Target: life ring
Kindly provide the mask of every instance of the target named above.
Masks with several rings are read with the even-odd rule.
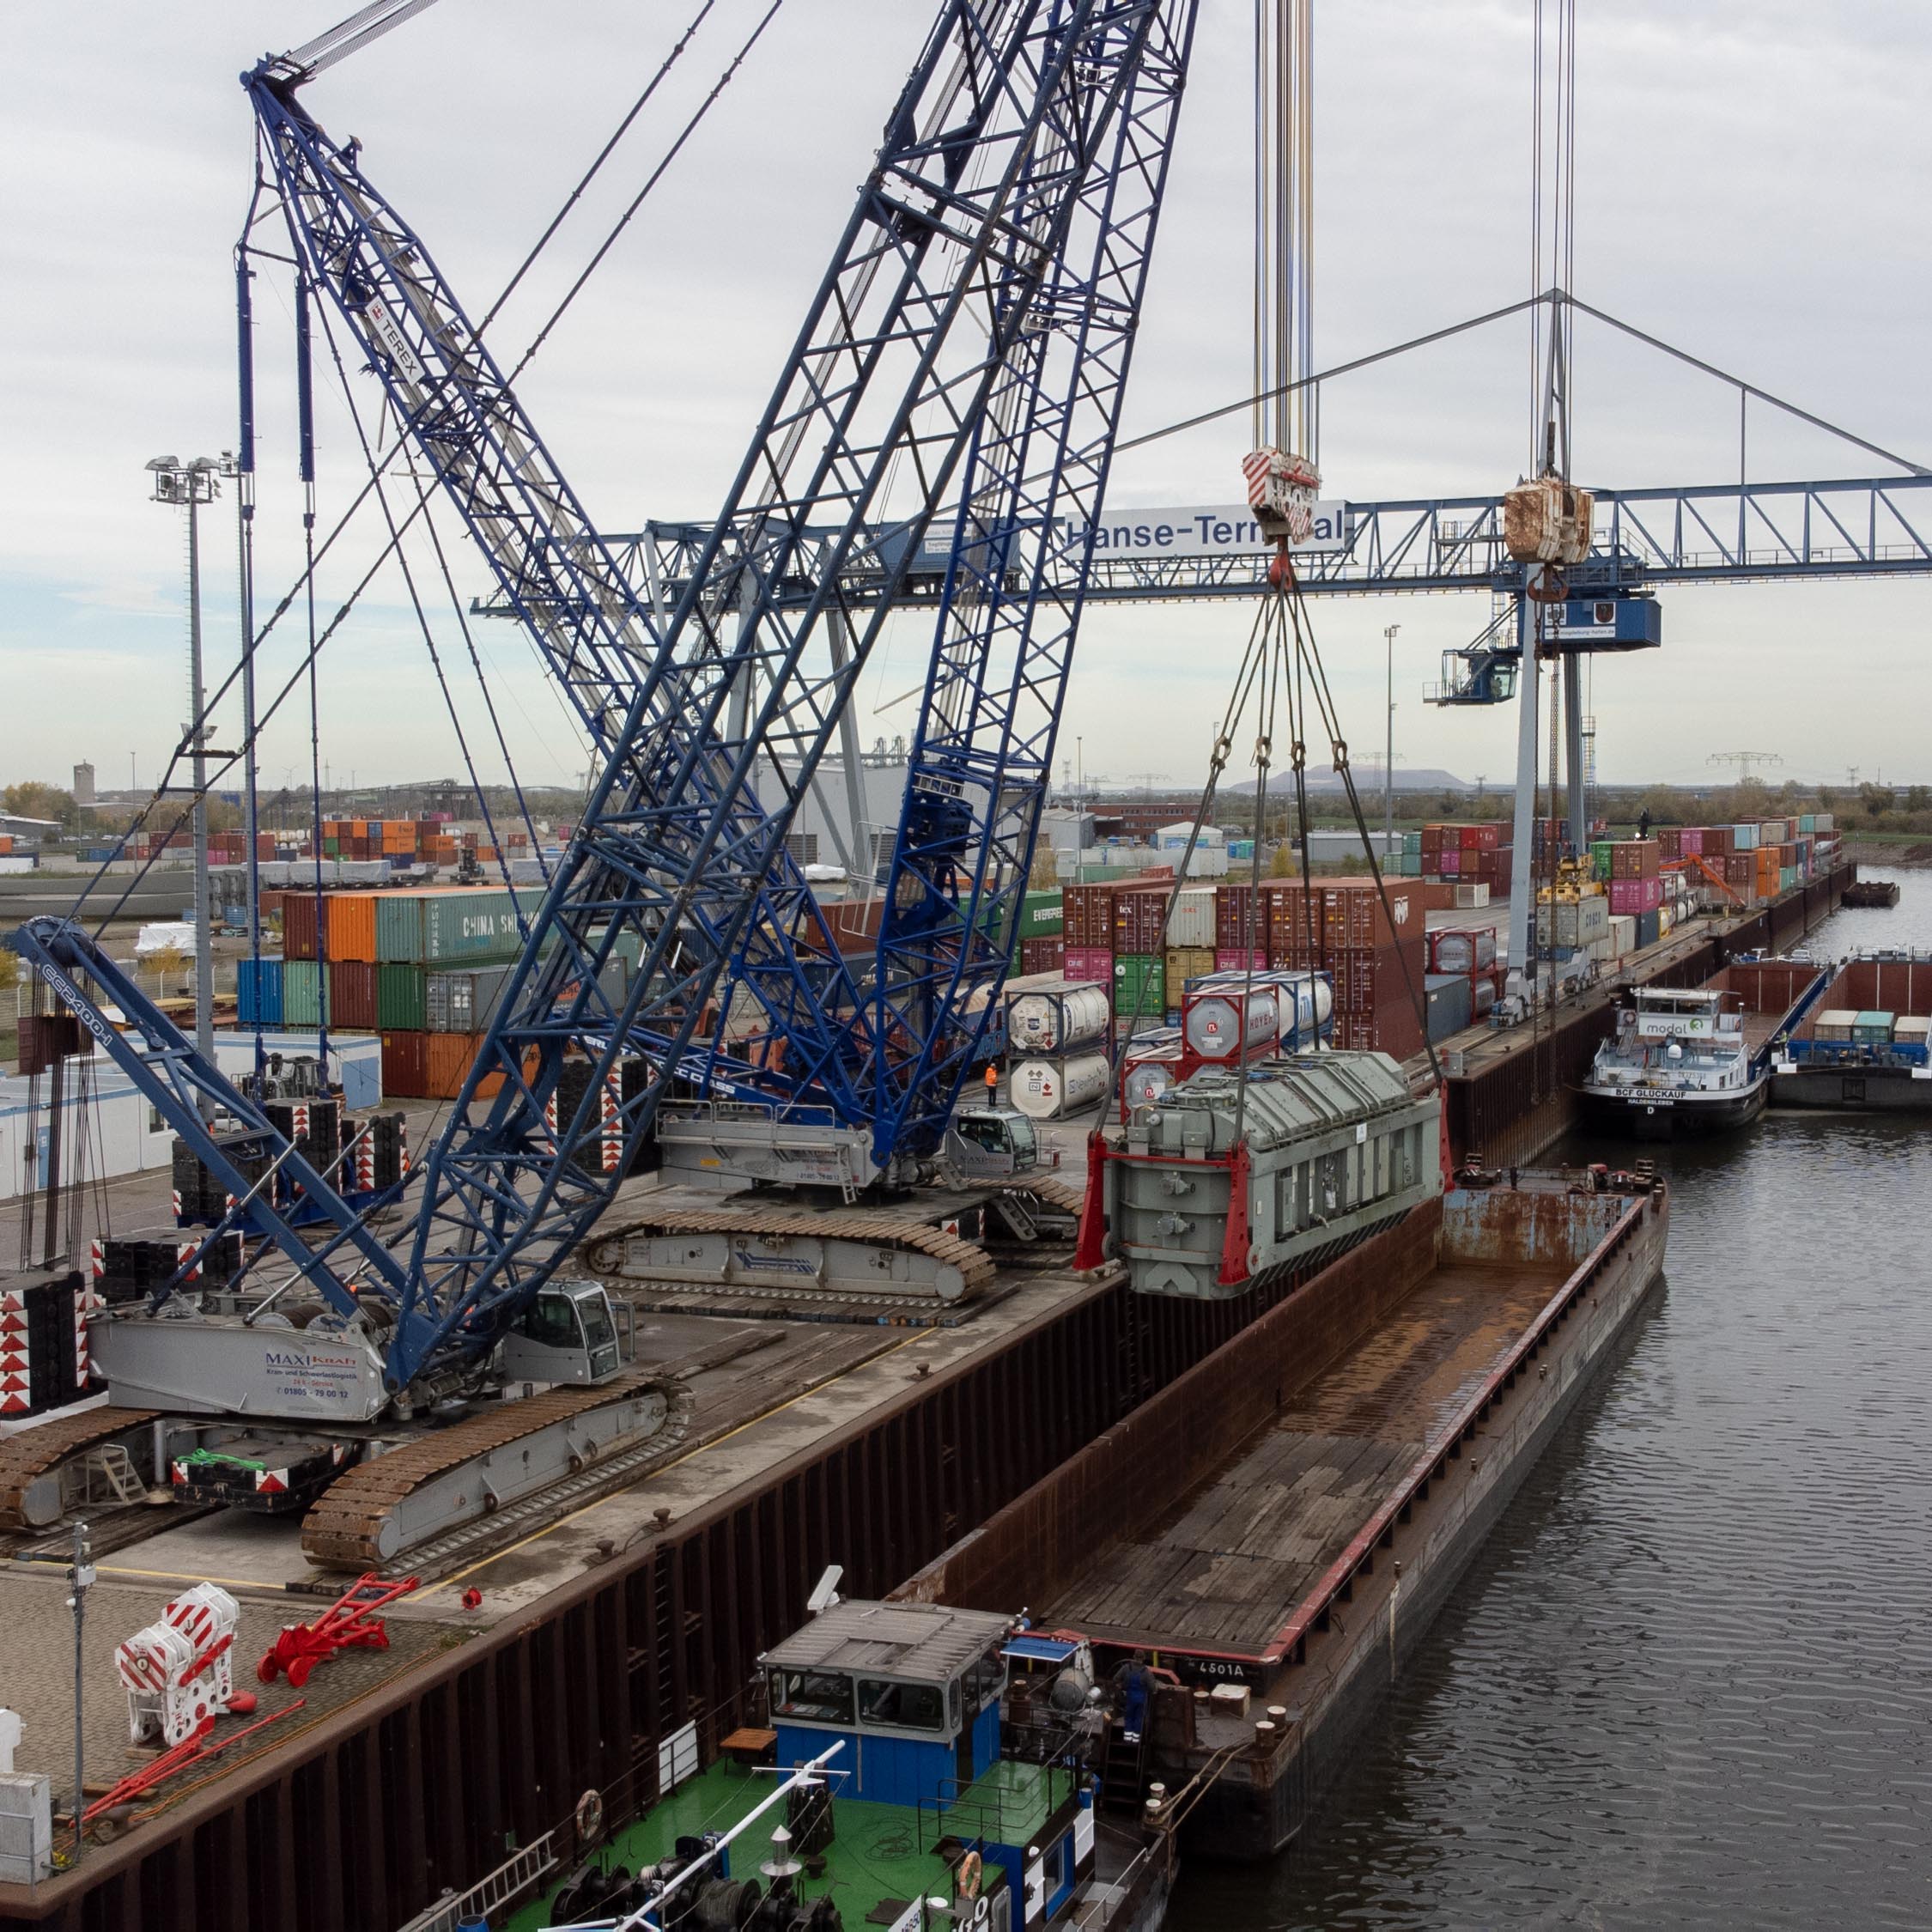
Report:
[[[575,1807],[574,1822],[580,1844],[587,1845],[596,1843],[602,1836],[605,1817],[605,1806],[600,1792],[594,1789],[588,1789],[581,1795]]]
[[[982,1880],[983,1865],[981,1856],[977,1850],[969,1850],[962,1859],[956,1873],[956,1883],[958,1894],[963,1899],[971,1900],[978,1896]]]

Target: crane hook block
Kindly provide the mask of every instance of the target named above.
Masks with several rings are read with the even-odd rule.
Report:
[[[1307,543],[1313,534],[1314,512],[1321,480],[1318,470],[1309,459],[1293,453],[1271,447],[1256,450],[1245,458],[1242,464],[1249,505],[1255,511],[1262,535],[1271,542]]]

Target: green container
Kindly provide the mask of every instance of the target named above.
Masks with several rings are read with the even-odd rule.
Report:
[[[1601,881],[1608,881],[1612,876],[1612,847],[1610,841],[1593,841],[1589,848],[1593,877]]]
[[[1064,930],[1064,908],[1061,890],[1056,887],[1048,890],[1029,890],[1023,896],[1017,939],[1020,941],[1063,935]]]
[[[1117,1015],[1151,1018],[1157,1024],[1164,1019],[1166,1011],[1164,956],[1157,955],[1119,955],[1115,958],[1115,1009]]]
[[[331,856],[338,856],[340,850],[340,841],[338,838],[331,836],[324,838],[323,846],[325,855]]]
[[[1421,852],[1421,832],[1417,829],[1406,831],[1402,834],[1404,855],[1419,855]]]
[[[424,968],[410,964],[380,964],[377,969],[377,1024],[380,1030],[427,1030],[426,986],[427,974]]]
[[[1857,1014],[1852,1030],[1853,1041],[1857,1043],[1875,1044],[1889,1044],[1893,1037],[1895,1017],[1891,1012],[1862,1011]]]
[[[284,961],[283,978],[283,1025],[292,1028],[313,1028],[322,1024],[321,1007],[323,969],[317,961],[293,959]]]
[[[490,963],[514,958],[522,951],[522,939],[511,894],[506,890],[480,891],[385,892],[376,902],[378,962],[420,965]]]

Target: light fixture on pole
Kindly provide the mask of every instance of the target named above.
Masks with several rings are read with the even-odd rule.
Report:
[[[205,701],[202,665],[197,509],[217,496],[221,466],[216,459],[202,457],[182,463],[171,455],[151,459],[146,466],[154,479],[153,501],[186,509],[189,629],[189,722],[184,726],[183,743],[190,750],[192,775],[196,946],[196,1037],[197,1048],[209,1062],[213,1060],[211,918],[208,854]]]
[[[1393,718],[1395,707],[1393,696],[1393,643],[1400,626],[1392,623],[1385,628],[1384,636],[1387,651],[1387,684],[1386,756],[1384,781],[1385,800],[1385,840],[1382,858],[1386,865],[1393,841]]]

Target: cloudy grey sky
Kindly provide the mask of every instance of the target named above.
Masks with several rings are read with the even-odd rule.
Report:
[[[0,474],[0,657],[10,702],[0,777],[56,776],[89,756],[106,782],[151,781],[184,712],[180,519],[145,501],[148,457],[218,452],[234,440],[231,249],[250,180],[251,122],[235,75],[255,55],[319,33],[345,4],[111,2],[15,14],[0,131],[0,411],[11,459]],[[1783,0],[1580,0],[1577,291],[1586,299],[1891,447],[1932,462],[1932,255],[1927,251],[1932,11],[1920,4]],[[602,526],[708,514],[723,492],[931,14],[927,0],[793,0],[525,380],[525,402]],[[1322,0],[1316,11],[1317,362],[1338,361],[1528,292],[1529,0]],[[484,307],[684,23],[687,0],[448,0],[315,82],[308,103],[413,222],[474,313]],[[1673,592],[1662,652],[1603,665],[1591,694],[1605,777],[1704,779],[1711,750],[1777,751],[1795,776],[1926,775],[1928,580]],[[1242,395],[1249,363],[1249,0],[1206,0],[1128,415],[1130,434]],[[1322,415],[1327,493],[1361,500],[1488,491],[1516,479],[1528,436],[1527,325],[1514,323],[1329,388]],[[1196,779],[1250,615],[1235,605],[1092,611],[1084,626],[1066,718],[1091,772]],[[1498,781],[1513,762],[1514,708],[1445,714],[1421,705],[1421,685],[1487,616],[1479,598],[1330,603],[1318,615],[1346,723],[1358,744],[1380,739],[1383,625],[1397,621],[1398,758]],[[1605,487],[1724,481],[1735,473],[1735,401],[1584,321],[1577,336],[1576,473]],[[334,776],[377,780],[455,771],[456,748],[397,585],[384,581],[323,660],[323,730]],[[762,7],[720,0],[674,88],[503,326],[507,339],[532,328]],[[260,594],[272,604],[298,558],[287,297],[264,278],[258,343],[263,422]],[[1134,452],[1117,469],[1115,504],[1200,504],[1235,497],[1247,423],[1242,416]],[[479,626],[522,772],[561,780],[578,766],[574,735],[508,626]],[[1759,477],[1871,474],[1867,459],[1759,415],[1751,464]],[[866,734],[905,728],[906,711],[869,712],[916,680],[929,634],[905,620],[866,681]],[[224,505],[207,528],[210,662],[233,661],[233,528]],[[322,519],[347,502],[360,472],[346,412],[324,380]],[[293,719],[264,750],[270,787],[307,761]],[[324,577],[326,608],[352,580],[348,568]]]

